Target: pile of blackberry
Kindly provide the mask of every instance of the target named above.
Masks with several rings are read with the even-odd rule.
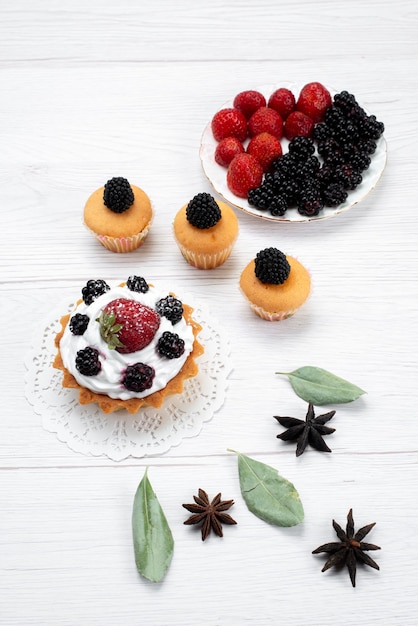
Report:
[[[296,137],[289,142],[289,151],[274,161],[270,172],[265,174],[262,184],[248,193],[248,203],[261,211],[268,211],[274,216],[283,216],[289,208],[295,207],[300,214],[309,217],[316,216],[325,207],[336,207],[345,202],[350,191],[355,189],[362,181],[362,174],[370,165],[372,156],[376,149],[378,140],[384,132],[384,124],[378,121],[374,115],[368,115],[360,106],[353,95],[345,91],[334,96],[333,103],[326,112],[324,121],[315,125],[312,139],[304,137]]]

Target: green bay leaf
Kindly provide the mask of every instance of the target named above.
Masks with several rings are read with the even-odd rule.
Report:
[[[134,500],[132,518],[133,541],[136,565],[140,574],[152,582],[159,582],[164,576],[170,564],[174,549],[174,540],[167,520],[149,480],[146,470],[136,492]]]
[[[306,401],[318,406],[328,404],[348,403],[354,401],[366,392],[359,387],[339,377],[324,369],[311,366],[305,366],[290,372],[275,372],[278,374],[287,376],[296,394]]]
[[[304,510],[298,493],[293,484],[279,474],[277,470],[270,466],[255,460],[241,453],[231,450],[238,456],[238,466],[241,491],[243,497],[249,510],[258,517],[267,522],[274,525],[287,527],[296,525],[304,520]]]

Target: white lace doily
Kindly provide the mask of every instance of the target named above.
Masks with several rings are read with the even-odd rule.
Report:
[[[28,401],[42,418],[43,427],[48,431],[56,433],[59,440],[66,443],[72,450],[88,455],[105,456],[115,461],[120,461],[129,457],[140,458],[145,456],[162,454],[180,443],[184,438],[198,435],[204,423],[210,420],[223,404],[231,370],[229,362],[229,342],[217,323],[203,306],[191,304],[191,299],[185,296],[183,300],[194,307],[193,318],[203,326],[198,338],[204,347],[204,353],[196,359],[200,370],[197,376],[185,381],[183,393],[167,397],[162,407],[158,409],[147,407],[142,408],[134,415],[122,410],[106,415],[94,404],[83,406],[78,403],[78,390],[62,388],[62,372],[52,367],[56,351],[54,339],[60,328],[60,317],[73,310],[74,304],[66,302],[50,315],[50,321],[38,337],[33,340],[31,348],[25,359],[26,372],[25,379],[25,390]]]

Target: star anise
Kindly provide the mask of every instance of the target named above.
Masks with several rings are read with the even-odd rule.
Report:
[[[312,552],[314,554],[325,552],[331,555],[326,562],[322,569],[322,573],[333,566],[347,566],[353,587],[355,587],[356,569],[357,562],[365,564],[375,569],[379,570],[378,564],[368,555],[363,551],[380,550],[379,546],[361,541],[375,525],[375,522],[360,528],[354,535],[354,522],[351,508],[347,517],[346,532],[333,519],[333,526],[340,541],[324,544],[319,547]]]
[[[228,524],[233,525],[237,523],[230,515],[224,512],[234,504],[234,500],[221,501],[221,493],[218,493],[210,503],[208,495],[203,489],[198,489],[198,496],[193,496],[195,503],[181,505],[186,509],[194,514],[183,523],[187,525],[194,525],[203,522],[201,529],[202,541],[204,541],[210,533],[211,529],[219,536],[223,536],[222,524]]]
[[[309,405],[305,420],[289,417],[274,416],[277,421],[288,430],[276,436],[284,441],[297,441],[296,456],[300,456],[305,450],[308,443],[313,447],[320,451],[327,452],[331,452],[331,450],[327,445],[323,439],[324,435],[332,434],[336,430],[324,425],[335,415],[335,411],[331,411],[315,418],[314,408],[311,402]]]

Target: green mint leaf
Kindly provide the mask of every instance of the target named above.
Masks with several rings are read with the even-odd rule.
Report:
[[[134,498],[132,521],[133,539],[136,565],[140,574],[152,582],[159,582],[164,576],[170,564],[174,548],[174,540],[164,513],[153,490],[145,469],[145,474],[139,485]]]
[[[267,522],[274,525],[287,527],[296,525],[304,520],[304,510],[298,493],[293,484],[283,477],[272,467],[233,450],[228,450],[238,455],[238,467],[241,492],[248,508],[254,515]]]
[[[318,406],[327,404],[346,403],[354,401],[366,392],[357,386],[321,368],[310,366],[305,366],[290,372],[275,372],[278,374],[287,376],[296,394],[307,402]]]

